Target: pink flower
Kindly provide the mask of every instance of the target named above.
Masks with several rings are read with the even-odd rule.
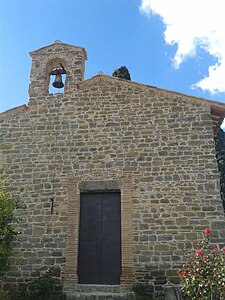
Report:
[[[211,232],[212,231],[208,228],[207,227],[204,231],[205,235],[209,235]]]
[[[195,251],[197,252],[195,252],[198,257],[201,253],[201,250],[199,249],[197,250]]]
[[[209,260],[207,258],[203,257],[202,261],[203,259],[203,262],[207,262]]]
[[[187,272],[185,270],[183,273],[184,278],[185,277],[187,276]]]
[[[218,252],[218,248],[213,248],[213,250],[215,253]]]
[[[225,253],[225,246],[223,249],[222,247],[222,252]]]

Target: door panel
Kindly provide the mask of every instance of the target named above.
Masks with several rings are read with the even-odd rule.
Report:
[[[81,200],[80,223],[79,249],[78,272],[79,283],[94,284],[120,284],[121,260],[121,220],[120,216],[121,212],[120,207],[120,193],[81,193]]]
[[[97,284],[101,282],[101,271],[99,267],[101,260],[101,242],[100,238],[101,226],[101,199],[99,196],[95,197],[92,197],[92,194],[82,194],[81,197],[80,222],[80,231],[79,254],[79,262],[78,266],[79,272],[79,283],[90,283]]]
[[[121,238],[120,203],[120,193],[113,194],[108,194],[104,195],[102,221],[102,277],[105,284],[110,284],[112,281],[115,285],[120,283],[121,249],[120,243]]]

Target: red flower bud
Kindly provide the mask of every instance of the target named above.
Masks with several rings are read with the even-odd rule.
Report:
[[[187,272],[185,270],[183,273],[184,278],[185,277],[187,276]]]
[[[195,252],[198,257],[201,253],[201,250],[199,249],[197,250],[195,251],[197,252]]]
[[[218,252],[218,248],[213,248],[214,253],[215,252]]]
[[[209,235],[211,232],[212,231],[208,228],[207,227],[204,231],[205,235]]]
[[[222,252],[225,253],[225,246],[223,249],[222,247]]]
[[[204,257],[202,260],[204,261],[202,262],[207,262],[208,260],[208,259]]]

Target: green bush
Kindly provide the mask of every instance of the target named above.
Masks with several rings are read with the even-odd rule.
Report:
[[[13,227],[12,223],[17,223],[19,222],[19,218],[15,217],[14,212],[15,209],[18,208],[19,204],[18,200],[14,199],[9,191],[3,186],[4,182],[0,180],[0,276],[3,276],[8,269],[9,265],[8,264],[8,259],[11,254],[12,251],[11,246],[11,241],[14,236],[18,234],[18,231]]]
[[[133,290],[135,294],[135,300],[148,300],[152,299],[151,295],[149,295],[146,291],[148,290],[148,286],[136,284],[133,288]]]
[[[48,300],[52,298],[54,287],[54,280],[51,276],[51,275],[47,273],[43,275],[42,275],[30,282],[26,284],[21,284],[18,290],[18,295],[16,300]]]
[[[225,212],[225,133],[220,127],[215,134],[215,142],[216,156],[218,165],[218,169],[220,173],[220,192],[223,203],[224,210]]]
[[[3,300],[10,300],[10,296],[9,298],[8,292],[4,287],[0,287],[0,299]]]
[[[207,227],[204,231],[205,236],[203,240],[197,243],[194,251],[187,251],[185,254],[186,258],[186,262],[181,269],[177,270],[183,285],[182,292],[191,299],[196,300],[212,300],[211,295],[217,296],[217,299],[225,299],[225,247],[221,248],[217,247],[210,242],[210,238],[211,230]]]

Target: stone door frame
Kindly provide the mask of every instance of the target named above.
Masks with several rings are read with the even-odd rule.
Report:
[[[68,203],[68,223],[66,245],[65,254],[66,262],[63,274],[63,284],[65,292],[68,293],[79,290],[78,277],[78,254],[80,210],[80,196],[81,192],[94,191],[100,191],[119,190],[121,194],[121,270],[120,285],[122,289],[130,289],[134,281],[134,265],[133,242],[132,217],[132,204],[131,199],[132,195],[133,185],[131,176],[122,174],[101,172],[98,174],[95,169],[91,175],[90,172],[79,172],[72,178],[65,180],[63,184],[67,191],[69,196]]]

